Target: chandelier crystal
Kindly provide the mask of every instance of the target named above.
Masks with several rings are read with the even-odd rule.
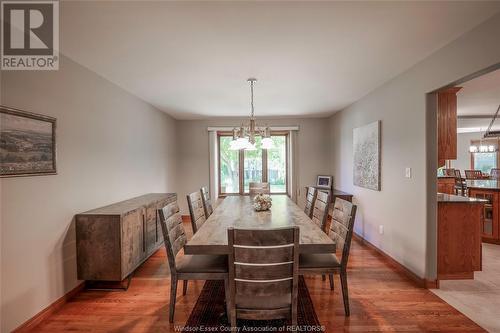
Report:
[[[258,80],[254,78],[250,78],[246,81],[250,83],[251,95],[251,113],[248,126],[243,124],[237,128],[233,128],[233,139],[230,144],[230,149],[233,150],[257,150],[255,145],[257,136],[262,136],[262,149],[270,149],[274,146],[271,137],[271,132],[270,127],[259,127],[256,123],[256,119],[254,113],[254,84]]]

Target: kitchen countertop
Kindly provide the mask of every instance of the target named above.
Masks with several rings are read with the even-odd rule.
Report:
[[[473,198],[455,195],[446,194],[442,193],[438,193],[437,195],[437,199],[438,203],[455,203],[476,204],[482,204],[488,202],[488,200],[483,199]]]
[[[482,189],[492,190],[496,191],[500,191],[500,182],[497,180],[467,180],[466,182],[467,188]]]

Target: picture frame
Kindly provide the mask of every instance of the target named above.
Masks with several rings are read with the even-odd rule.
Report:
[[[353,185],[381,192],[381,121],[379,120],[353,129]]]
[[[316,187],[321,188],[327,189],[331,189],[333,186],[333,176],[323,175],[319,175],[318,174],[317,179]]]
[[[57,174],[56,157],[56,118],[16,109],[0,105],[0,178],[11,177],[29,176],[52,175]]]

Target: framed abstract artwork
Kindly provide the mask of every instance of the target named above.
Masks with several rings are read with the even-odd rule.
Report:
[[[56,174],[56,119],[51,117],[32,113],[3,106],[0,106],[0,177],[31,176]]]
[[[361,127],[354,128],[353,133],[353,181],[354,185],[378,191],[381,189],[380,170],[381,161],[380,156],[381,149],[380,130],[381,121],[376,121]]]

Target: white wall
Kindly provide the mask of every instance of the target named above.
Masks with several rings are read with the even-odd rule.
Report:
[[[426,276],[432,278],[435,272],[434,253],[427,258],[428,252],[435,251],[435,244],[427,243],[427,206],[432,207],[432,203],[435,199],[435,193],[426,193],[427,172],[426,163],[428,159],[435,160],[437,156],[426,148],[426,140],[432,142],[436,141],[436,133],[426,133],[426,93],[434,90],[477,71],[500,62],[500,44],[497,39],[500,34],[500,15],[497,15],[433,54],[407,71],[388,82],[354,104],[331,117],[330,125],[332,152],[332,172],[335,177],[337,188],[353,193],[359,208],[354,230],[421,277]],[[352,171],[353,158],[352,147],[352,129],[376,120],[382,120],[382,190],[379,192],[353,186]],[[404,178],[405,167],[412,167],[412,179]],[[379,225],[384,225],[385,231],[383,235],[378,234]],[[435,222],[429,221],[430,227],[435,229]],[[435,174],[435,170],[428,171]]]
[[[451,162],[451,167],[457,169],[461,170],[461,175],[465,177],[464,170],[469,170],[471,167],[471,157],[469,151],[471,140],[480,140],[482,137],[482,133],[477,132],[475,133],[459,133],[457,136],[457,159],[452,161]]]
[[[186,194],[198,190],[201,186],[209,184],[209,147],[207,127],[212,126],[237,126],[248,119],[226,118],[218,118],[209,120],[177,121],[178,164],[178,186],[179,204],[183,214],[189,214],[186,199]],[[304,186],[315,184],[317,174],[328,174],[330,169],[329,163],[330,153],[328,138],[328,120],[323,118],[300,119],[288,118],[262,119],[258,118],[258,123],[278,126],[299,125],[297,153],[298,157],[298,182],[297,186],[301,193],[298,199],[299,206],[304,204]]]
[[[75,232],[73,217],[77,213],[149,192],[175,192],[175,120],[72,61],[62,56],[59,71],[46,72],[42,71],[3,72],[1,80],[2,103],[8,106],[57,118],[57,154],[58,174],[49,176],[6,178],[1,179],[2,226],[1,241],[1,312],[4,320],[1,327],[2,332],[10,331],[43,309],[77,285]]]

